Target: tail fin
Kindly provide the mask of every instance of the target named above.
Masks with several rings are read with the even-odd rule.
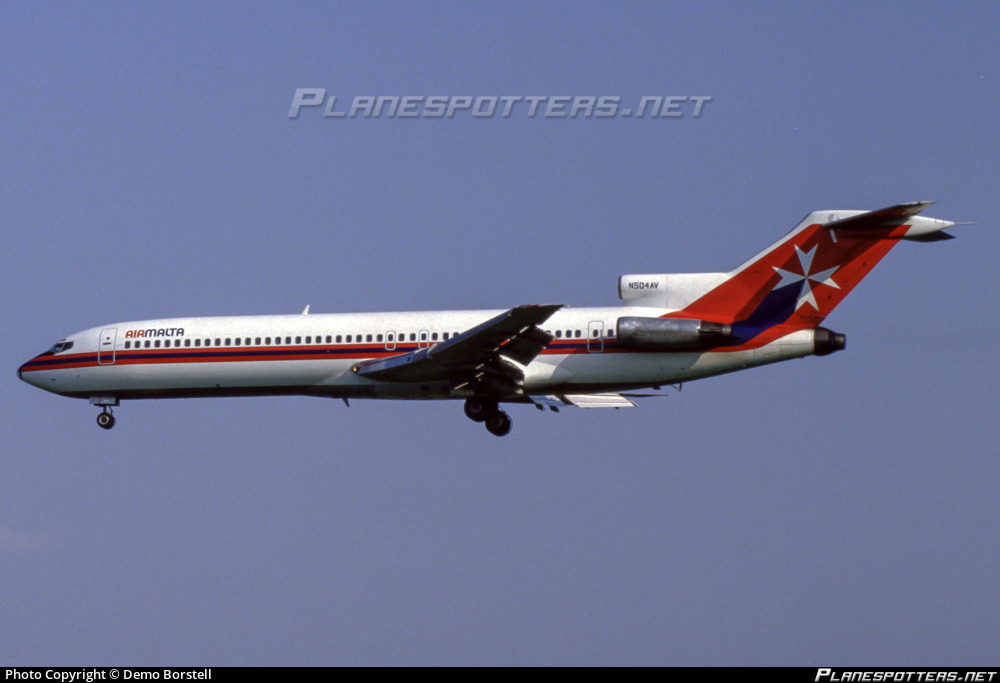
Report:
[[[765,342],[796,330],[815,328],[900,240],[935,241],[953,237],[941,231],[955,223],[916,216],[933,202],[913,202],[874,211],[823,211],[811,213],[785,237],[726,275],[723,282],[669,317],[691,318],[731,324],[740,344],[761,337],[756,341]]]

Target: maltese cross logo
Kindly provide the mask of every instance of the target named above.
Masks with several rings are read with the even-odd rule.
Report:
[[[811,273],[812,261],[818,247],[816,244],[809,252],[804,252],[795,244],[795,248],[801,268],[802,273],[796,273],[772,266],[782,279],[774,288],[777,289],[801,282],[801,288],[796,307],[796,311],[808,302],[818,313],[820,311],[813,293],[813,283],[820,284],[840,289],[839,285],[830,277],[838,270],[839,266],[816,273]]]

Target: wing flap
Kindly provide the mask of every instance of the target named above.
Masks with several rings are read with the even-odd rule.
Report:
[[[634,407],[638,405],[626,396],[619,394],[611,393],[607,394],[564,394],[531,398],[539,405],[551,406],[560,404],[565,405],[571,405],[581,408],[623,408]]]
[[[527,365],[552,341],[553,337],[538,328],[534,327],[511,339],[502,345],[499,350],[505,356],[509,357],[523,365]]]

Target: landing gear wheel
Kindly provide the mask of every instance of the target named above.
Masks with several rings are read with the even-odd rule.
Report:
[[[501,410],[497,410],[490,415],[485,421],[486,427],[489,432],[494,435],[500,437],[504,436],[510,432],[512,428],[512,421],[508,414]]]
[[[112,413],[108,412],[102,412],[97,417],[97,423],[102,429],[109,430],[115,426],[116,420]]]
[[[487,420],[489,416],[497,410],[497,406],[495,402],[492,403],[485,399],[473,397],[466,400],[464,410],[467,417],[475,422],[483,422]]]

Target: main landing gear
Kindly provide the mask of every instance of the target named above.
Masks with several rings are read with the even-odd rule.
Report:
[[[103,410],[97,417],[97,424],[102,428],[106,430],[112,429],[116,425],[116,420],[109,406],[103,406]]]
[[[483,422],[490,433],[496,436],[504,436],[512,430],[512,421],[507,413],[499,409],[497,402],[477,397],[473,397],[466,400],[464,410],[467,417],[476,422]]]

